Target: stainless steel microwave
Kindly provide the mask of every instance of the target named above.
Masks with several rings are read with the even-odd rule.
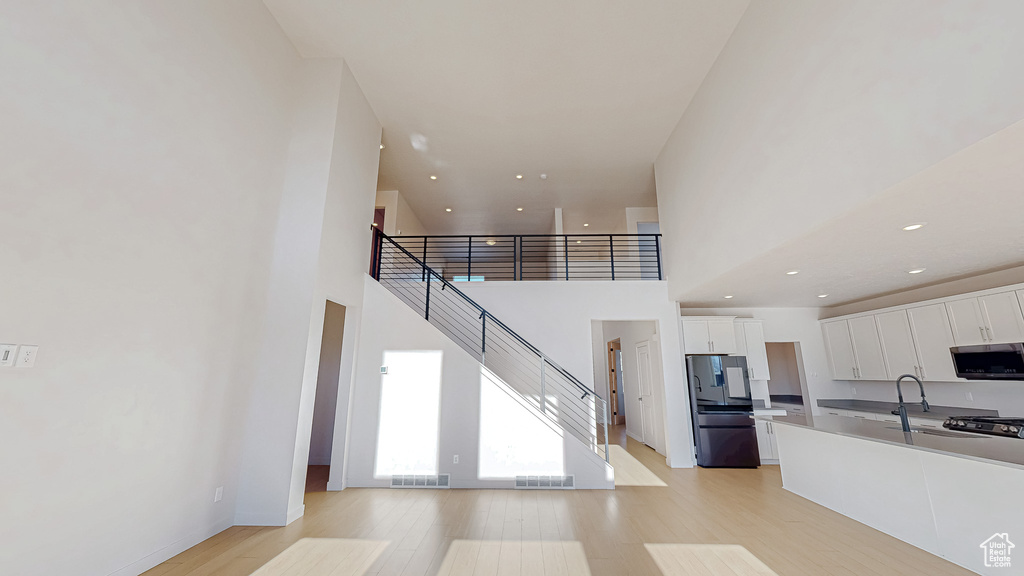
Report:
[[[1011,343],[953,347],[950,349],[956,372],[958,377],[973,380],[1024,380],[1024,343]]]

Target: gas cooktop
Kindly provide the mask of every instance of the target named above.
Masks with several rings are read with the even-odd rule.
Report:
[[[1024,439],[1024,418],[987,417],[973,416],[953,416],[944,421],[943,427],[953,430]]]

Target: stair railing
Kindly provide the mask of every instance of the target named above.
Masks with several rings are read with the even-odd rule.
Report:
[[[607,403],[600,396],[448,281],[442,275],[386,234],[374,228],[374,248],[370,274],[381,284],[484,365],[534,407],[542,416],[582,442],[608,461]]]

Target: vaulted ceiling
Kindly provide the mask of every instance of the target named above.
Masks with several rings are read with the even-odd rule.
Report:
[[[624,207],[655,206],[654,160],[747,7],[748,0],[646,0],[640,3],[605,0],[486,2],[475,0],[410,1],[264,0],[304,57],[345,57],[383,126],[379,189],[399,189],[431,233],[544,233],[550,231],[554,207],[564,208],[567,223],[591,223],[590,232],[625,231]]]

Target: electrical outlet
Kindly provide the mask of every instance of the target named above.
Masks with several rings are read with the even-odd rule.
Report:
[[[0,367],[9,367],[14,365],[17,349],[17,345],[7,344],[2,344],[0,347]]]
[[[223,496],[223,486],[218,486],[215,491],[214,502],[219,502],[222,500]]]
[[[453,460],[453,464],[458,464],[459,462],[459,457],[458,455],[454,455]]]
[[[968,391],[969,392],[965,392],[965,397],[967,401],[972,402],[973,402],[973,397],[972,393]]]
[[[18,351],[15,367],[30,368],[34,366],[35,361],[38,350],[39,347],[34,345],[22,345]]]

